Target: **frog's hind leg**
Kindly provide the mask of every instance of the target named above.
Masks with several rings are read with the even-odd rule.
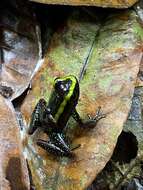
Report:
[[[53,142],[49,140],[50,141],[45,141],[41,139],[38,139],[37,141],[37,145],[38,145],[44,149],[48,152],[56,156],[61,156],[72,157],[73,155],[69,149],[65,150],[62,149]]]
[[[46,107],[46,101],[44,99],[40,99],[36,106],[35,107],[31,117],[30,126],[29,124],[28,134],[30,135],[34,133],[37,128],[41,127],[42,123],[41,123],[44,111],[45,111]]]
[[[50,135],[50,139],[56,146],[60,147],[63,151],[69,151],[67,152],[72,151],[80,147],[79,143],[78,145],[76,144],[77,145],[73,144],[70,144],[69,141],[68,141],[63,133],[53,133]]]
[[[54,144],[64,151],[68,151],[69,152],[70,151],[70,147],[68,142],[65,138],[65,136],[61,133],[52,133],[51,135],[50,133],[49,139],[50,137],[50,141],[54,143]]]

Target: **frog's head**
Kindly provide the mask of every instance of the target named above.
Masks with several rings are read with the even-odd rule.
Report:
[[[77,83],[78,82],[76,77],[73,75],[68,75],[70,76],[63,77],[59,77],[54,80],[54,88],[59,95],[65,96],[66,94],[66,97],[69,93],[71,96],[74,91],[75,87]]]

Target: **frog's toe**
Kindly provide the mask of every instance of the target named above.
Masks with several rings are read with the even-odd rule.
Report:
[[[48,152],[54,155],[59,156],[64,156],[71,157],[72,156],[72,152],[71,151],[67,151],[63,150],[59,147],[55,145],[55,144],[50,141],[45,141],[41,139],[38,139],[37,141],[37,145],[41,147]]]
[[[106,114],[103,113],[100,106],[99,108],[98,106],[98,110],[96,112],[95,116],[93,117],[89,115],[88,116],[89,120],[92,122],[96,123],[101,119],[106,117]]]
[[[96,113],[96,114],[93,119],[97,122],[98,121],[101,119],[107,117],[105,116],[107,115],[102,112],[101,107],[98,107],[98,109]]]

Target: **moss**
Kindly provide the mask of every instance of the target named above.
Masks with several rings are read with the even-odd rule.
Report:
[[[87,175],[86,175],[82,176],[82,177],[80,181],[81,186],[85,186],[84,185],[87,180]]]
[[[139,23],[134,23],[133,28],[134,33],[137,35],[137,38],[141,38],[139,39],[143,40],[143,30]]]

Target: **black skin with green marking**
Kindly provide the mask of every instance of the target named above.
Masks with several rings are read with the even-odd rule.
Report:
[[[40,139],[37,140],[37,144],[48,152],[57,156],[65,156],[69,157],[73,156],[73,152],[72,152],[76,147],[72,149],[71,149],[69,144],[65,138],[63,134],[63,129],[65,128],[70,117],[71,116],[78,122],[80,126],[84,125],[79,115],[76,110],[76,106],[78,102],[79,96],[79,85],[78,81],[76,77],[72,75],[71,75],[64,77],[60,78],[56,78],[54,82],[54,86],[48,105],[44,99],[40,99],[35,108],[32,114],[31,119],[30,126],[28,131],[29,135],[33,134],[37,128],[41,128],[44,132],[48,134],[49,138],[49,140],[47,141]],[[92,120],[96,123],[100,120],[100,119],[105,117],[105,114],[102,114],[99,109],[96,115]]]

